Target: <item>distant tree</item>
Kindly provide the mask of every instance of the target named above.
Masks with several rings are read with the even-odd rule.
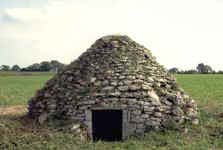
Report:
[[[27,67],[21,69],[21,71],[51,71],[56,72],[62,69],[65,65],[56,60],[51,60],[53,61],[48,62],[50,61],[44,61],[39,64],[40,63],[35,63]]]
[[[221,70],[220,70],[216,73],[221,74],[223,74],[223,71]]]
[[[1,68],[2,71],[10,71],[10,66],[6,65],[2,65]]]
[[[173,73],[174,74],[179,72],[179,69],[175,67],[173,68],[172,68],[168,70],[170,72],[168,73]]]
[[[20,71],[22,69],[17,65],[13,65],[15,66],[12,66],[11,70],[14,71]]]
[[[198,73],[197,70],[191,69],[192,70],[188,70],[184,71],[184,74],[194,74]]]
[[[51,71],[56,72],[57,72],[62,69],[65,65],[56,60],[53,60],[50,62],[51,66]]]
[[[210,67],[212,66],[206,65],[205,64],[206,72],[209,73],[214,73],[215,71]]]
[[[202,63],[200,63],[199,65],[198,63],[197,70],[198,72],[203,74],[212,73],[213,72],[212,68],[208,65],[206,65]]]
[[[47,61],[44,61],[40,63],[40,71],[50,71],[52,68],[51,63]]]
[[[197,69],[199,73],[203,73],[205,70],[205,65],[203,63],[199,63],[201,64],[198,64]]]
[[[22,71],[40,71],[40,64],[36,63],[33,64],[27,67],[22,69]]]

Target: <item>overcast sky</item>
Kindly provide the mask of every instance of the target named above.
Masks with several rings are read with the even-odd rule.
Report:
[[[208,64],[217,70],[223,70],[223,0],[128,0],[0,0],[0,64],[12,65],[17,64],[24,66],[37,62],[56,59],[64,63],[69,63],[75,59],[91,45],[94,41],[102,36],[109,34],[124,34],[130,36],[132,39],[150,49],[159,62],[167,68],[176,67],[183,69],[190,69],[195,68],[198,63],[203,62]]]

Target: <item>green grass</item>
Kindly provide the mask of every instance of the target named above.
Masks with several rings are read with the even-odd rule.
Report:
[[[0,76],[42,76],[46,75],[47,76],[55,74],[52,72],[23,72],[9,71],[0,71]]]
[[[131,138],[123,142],[116,142],[112,143],[102,142],[93,143],[80,141],[79,137],[76,136],[71,133],[66,133],[55,131],[46,127],[40,127],[25,121],[18,116],[0,116],[0,149],[52,149],[56,149],[93,150],[120,150],[124,149],[129,150],[186,150],[223,150],[223,117],[216,115],[223,111],[223,75],[176,75],[177,81],[185,90],[190,95],[195,99],[199,106],[200,122],[199,126],[194,126],[188,125],[188,133],[185,133],[177,131],[169,130],[165,132],[153,132],[149,133],[142,139]],[[36,89],[40,88],[48,78],[49,79],[52,75],[47,74],[43,75],[24,76],[9,76],[5,75],[4,77],[0,75],[0,96],[1,104],[8,105],[26,104],[27,100],[35,93]]]
[[[34,95],[35,91],[43,86],[44,82],[48,80],[52,75],[48,74],[46,75],[34,75],[20,76],[22,75],[16,76],[1,76],[0,74],[0,106],[3,105],[11,105],[26,104],[28,99]]]
[[[183,88],[186,92],[187,93],[195,99],[199,106],[200,107],[204,108],[204,107],[210,111],[212,111],[211,110],[216,112],[219,111],[223,111],[223,75],[176,75],[177,81]]]

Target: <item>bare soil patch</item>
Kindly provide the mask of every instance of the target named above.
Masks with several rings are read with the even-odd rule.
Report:
[[[25,114],[27,111],[27,106],[25,105],[13,105],[15,106],[10,106],[0,107],[0,116],[12,115],[16,115]]]

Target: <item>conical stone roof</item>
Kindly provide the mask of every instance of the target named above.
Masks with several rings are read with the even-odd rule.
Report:
[[[45,86],[37,92],[35,96],[29,101],[29,116],[43,121],[49,118],[58,118],[78,121],[81,124],[85,124],[87,116],[86,111],[97,107],[106,108],[118,108],[129,111],[131,117],[128,123],[132,125],[132,134],[139,132],[144,132],[148,129],[157,128],[164,128],[168,126],[168,122],[173,121],[180,124],[187,121],[197,122],[197,107],[193,99],[186,95],[183,91],[177,84],[174,78],[159,64],[156,61],[149,50],[134,41],[127,36],[115,35],[100,38],[85,52],[76,60],[66,67],[45,84]]]

